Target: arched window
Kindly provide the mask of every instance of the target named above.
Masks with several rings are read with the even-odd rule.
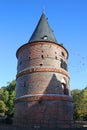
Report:
[[[62,83],[62,88],[65,95],[66,93],[66,84],[64,83]]]
[[[66,81],[64,77],[61,82],[62,86],[62,89],[64,94],[69,95],[69,93],[67,87]]]

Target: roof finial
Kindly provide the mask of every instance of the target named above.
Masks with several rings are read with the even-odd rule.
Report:
[[[45,10],[44,6],[42,9],[42,14],[44,14]]]

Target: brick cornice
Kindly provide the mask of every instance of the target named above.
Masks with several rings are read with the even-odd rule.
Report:
[[[41,95],[35,94],[35,96],[27,96],[18,98],[14,101],[17,103],[18,102],[22,102],[26,101],[24,102],[29,101],[37,101],[41,100],[39,101],[47,100],[52,101],[53,100],[54,101],[56,100],[59,101],[57,100],[61,101],[62,100],[63,101],[67,101],[72,102],[73,101],[71,96],[61,95],[55,96],[57,95],[48,95],[50,94],[44,95],[46,94]]]
[[[16,75],[16,79],[17,78],[21,76],[24,75],[31,73],[40,72],[53,72],[60,73],[67,76],[69,79],[69,75],[68,72],[62,69],[50,68],[44,68],[40,67],[42,68],[30,68],[29,70],[29,68],[20,72]]]

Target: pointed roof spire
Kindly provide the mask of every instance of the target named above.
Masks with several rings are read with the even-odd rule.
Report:
[[[57,43],[57,42],[52,30],[49,25],[46,17],[45,16],[44,11],[42,11],[42,14],[38,23],[35,30],[34,31],[29,41],[28,42],[28,43],[38,41],[46,41],[53,42]]]

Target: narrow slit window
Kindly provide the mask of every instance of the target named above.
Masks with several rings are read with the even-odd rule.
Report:
[[[45,58],[43,57],[45,56],[41,55],[42,58]]]
[[[57,60],[57,56],[55,56],[56,61]]]

